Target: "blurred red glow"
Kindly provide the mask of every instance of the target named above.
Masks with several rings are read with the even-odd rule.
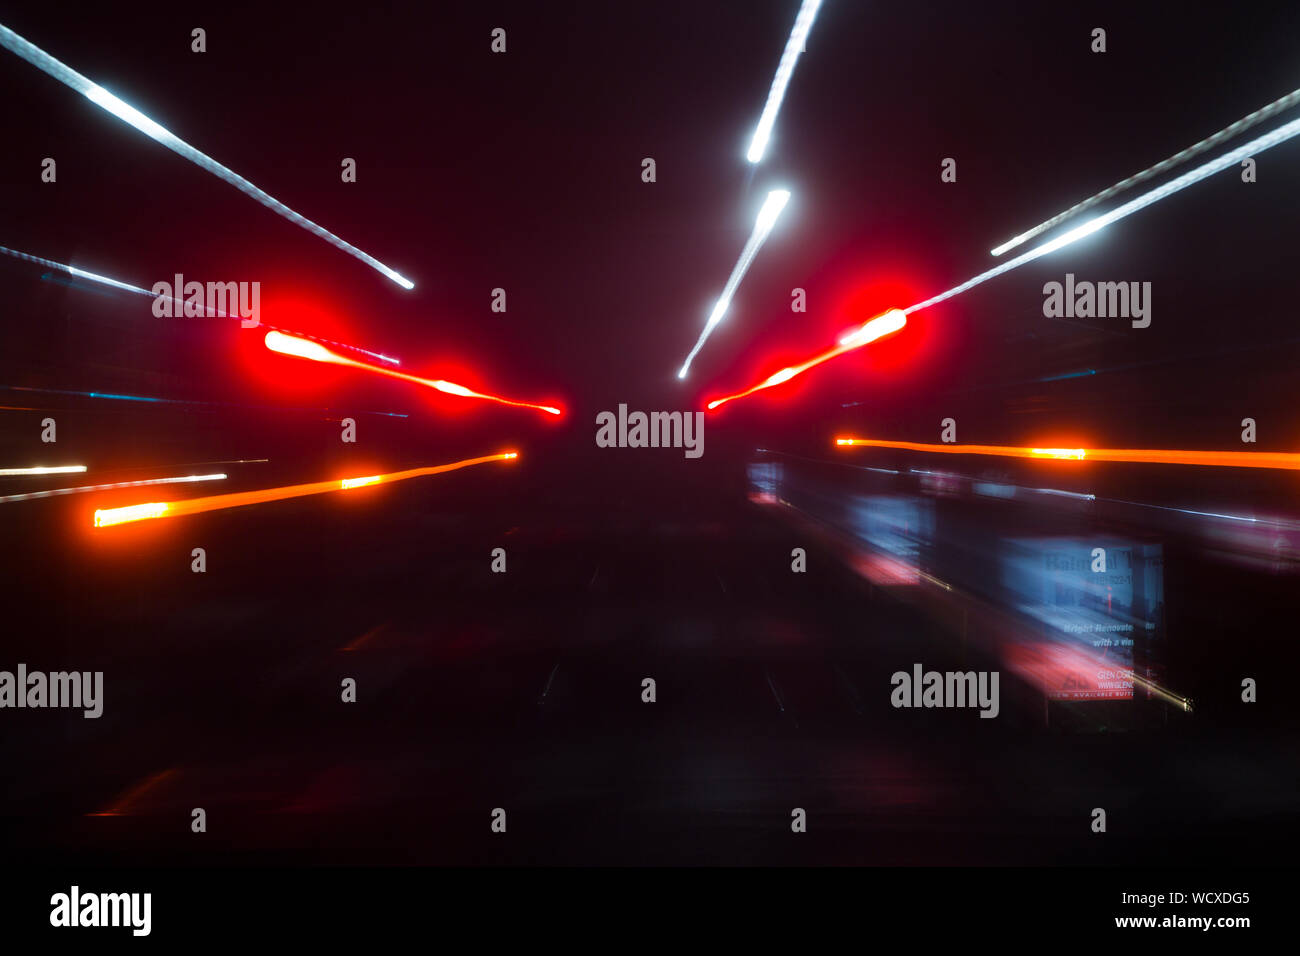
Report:
[[[810,291],[809,314],[796,314],[797,326],[783,321],[783,341],[774,348],[767,342],[765,356],[753,365],[750,380],[759,384],[732,394],[726,400],[766,390],[764,383],[785,369],[802,369],[779,383],[782,387],[769,398],[785,404],[798,401],[817,379],[829,375],[868,376],[874,384],[887,383],[912,373],[932,356],[937,344],[926,322],[910,317],[903,335],[890,335],[871,343],[869,348],[839,346],[839,341],[874,316],[879,316],[902,303],[909,303],[921,299],[920,284],[900,269],[873,267],[868,273],[856,266],[846,277],[832,282],[827,308],[816,308],[817,300]],[[824,350],[812,353],[807,343],[817,341],[820,334]],[[827,368],[818,376],[803,375],[801,371],[811,371],[825,364]],[[840,362],[829,361],[845,355]]]
[[[448,380],[423,378],[386,365],[375,364],[355,358],[344,350],[327,347],[318,342],[271,329],[264,334],[264,343],[271,351],[324,364],[345,366],[364,370],[402,381],[427,387],[444,394],[483,400],[510,406],[529,408],[558,417],[563,413],[558,407],[520,401],[474,390],[462,384]]]

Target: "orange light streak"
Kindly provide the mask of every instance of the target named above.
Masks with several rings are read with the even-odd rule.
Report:
[[[1300,454],[1292,453],[1188,450],[1168,449],[1048,448],[966,444],[933,444],[854,438],[836,438],[836,446],[859,446],[901,449],[922,452],[987,455],[992,456],[1047,460],[1123,462],[1291,470],[1300,470]]]
[[[149,519],[190,515],[209,511],[243,506],[400,481],[412,478],[442,473],[489,462],[511,460],[518,458],[518,452],[507,452],[442,465],[425,467],[378,475],[310,483],[188,499],[171,502],[154,502],[117,508],[95,510],[93,526],[102,528]]]

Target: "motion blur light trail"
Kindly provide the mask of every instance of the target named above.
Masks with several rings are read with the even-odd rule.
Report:
[[[153,297],[153,292],[109,277],[85,271],[73,266],[61,263],[5,247],[0,246],[0,253],[25,261],[59,270],[68,274],[129,292]]]
[[[1040,245],[937,295],[901,310],[904,315],[910,315],[952,298],[1003,274],[1064,247],[1178,192],[1216,173],[1237,165],[1243,160],[1300,135],[1300,118],[1285,124],[1068,231]],[[867,343],[849,336],[840,349],[825,353],[808,362],[782,370],[755,388],[726,399],[737,398],[762,388],[788,381],[796,375],[829,359]]]
[[[900,449],[923,452],[982,455],[1047,460],[1123,462],[1291,470],[1300,470],[1300,453],[1240,452],[1162,449],[1106,449],[1026,447],[969,444],[933,444],[854,438],[836,438],[837,447],[858,446]]]
[[[172,502],[151,502],[110,509],[99,509],[94,512],[94,526],[100,528],[151,519],[181,516],[351,489],[447,472],[490,462],[512,460],[518,457],[518,452],[507,452],[435,466],[424,467],[380,475],[319,482],[189,499]]]
[[[1241,133],[1300,102],[1300,90],[1296,90],[1240,119],[1214,134],[1078,203],[1059,214],[991,250],[992,255],[999,256],[1008,251],[1117,194],[1173,168]]]
[[[789,199],[790,193],[785,190],[773,190],[769,194],[758,214],[754,228],[697,342],[688,355],[678,375],[679,379],[685,378],[692,362],[713,330],[724,316],[739,285]]]
[[[0,503],[5,503],[47,498],[58,496],[141,486],[202,481],[223,480],[228,477],[225,473],[203,475],[195,475],[130,481],[46,490],[28,493],[4,496],[0,496]]]
[[[33,476],[70,473],[82,473],[87,471],[87,467],[83,465],[71,465],[69,466],[36,466],[24,468],[6,468],[0,469],[0,477],[21,476]]]
[[[554,407],[512,400],[473,391],[463,386],[444,380],[425,379],[417,376],[360,362],[337,354],[317,343],[277,331],[269,331],[264,338],[268,349],[283,354],[325,363],[343,365],[372,371],[386,376],[432,388],[444,393],[481,399],[506,405],[536,409],[557,416],[561,415],[561,410]]]
[[[296,212],[244,178],[187,143],[110,92],[99,86],[6,27],[0,24],[0,45],[37,67],[143,133],[231,185],[288,220],[375,269],[405,289],[412,289],[415,284],[392,269]]]
[[[856,331],[842,338],[839,345],[799,365],[785,368],[749,389],[739,393],[710,401],[706,408],[713,410],[730,401],[747,396],[757,391],[784,383],[802,372],[844,353],[855,349],[900,330],[906,325],[907,319],[902,310],[894,309],[868,321]]]
[[[87,817],[116,817],[126,815],[132,806],[136,804],[140,798],[153,789],[159,784],[176,775],[177,771],[173,767],[147,776],[141,783],[129,789],[115,800],[112,806],[104,810],[87,813]]]
[[[0,253],[25,261],[59,270],[77,277],[154,299],[159,298],[150,290],[68,265],[5,247],[0,246]],[[361,353],[391,364],[400,365],[400,360],[359,347],[304,333],[294,332],[293,334],[338,347]],[[219,309],[212,309],[204,304],[204,311],[212,316],[226,318],[242,318]],[[260,326],[274,330],[278,327],[265,322],[259,322]],[[183,301],[170,297],[172,302],[178,307],[184,307]]]
[[[272,405],[259,405],[191,399],[176,399],[101,392],[43,388],[24,386],[0,385],[0,390],[64,395],[106,400],[218,407],[257,410],[332,412],[333,409],[319,407]],[[403,413],[372,411],[363,410],[359,412],[349,412],[349,414],[364,414],[388,417],[408,418],[409,414]]]
[[[765,152],[788,85],[799,57],[804,51],[806,39],[821,4],[822,0],[803,0],[776,72],[762,113],[746,157],[752,165],[761,161]]]
[[[1300,118],[1289,122],[1143,194],[1060,235],[945,292],[902,310],[909,315],[953,297],[1020,266],[1055,251],[1168,197],[1216,173],[1238,165],[1241,161],[1289,140],[1300,133]]]
[[[881,315],[869,320],[858,329],[846,335],[839,340],[840,347],[855,348],[867,344],[893,332],[900,331],[907,323],[906,314],[898,309],[891,309]]]

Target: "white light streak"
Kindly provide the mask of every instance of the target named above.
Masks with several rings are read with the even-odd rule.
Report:
[[[227,474],[208,474],[121,482],[47,490],[16,495],[0,496],[0,503],[7,503],[73,494],[140,486],[201,481],[222,480],[227,478]]]
[[[288,207],[249,181],[195,148],[115,95],[69,67],[6,27],[0,24],[0,46],[4,47],[61,82],[86,96],[89,100],[148,136],[226,182],[288,220],[370,266],[405,289],[413,289],[414,283],[389,267]]]
[[[908,316],[959,295],[994,278],[1073,243],[1219,172],[1236,166],[1244,160],[1300,135],[1300,119],[1295,119],[1183,174],[1022,254],[937,295],[898,311]],[[806,371],[828,359],[866,344],[869,339],[859,337],[859,333],[851,333],[841,338],[839,349],[825,354],[794,368],[797,374]],[[769,381],[743,393],[707,403],[712,410],[726,401],[742,397],[767,386]],[[684,377],[690,358],[679,374],[679,378]]]
[[[99,283],[121,290],[152,298],[159,298],[152,291],[72,266],[0,246],[0,253],[25,261],[61,271],[76,277]],[[401,360],[356,346],[298,332],[292,334],[365,354],[393,365],[401,365]],[[213,309],[204,304],[203,309],[208,315],[229,318],[242,318],[218,309]],[[169,296],[171,302],[176,306],[176,316],[183,313],[184,301]],[[275,327],[265,323],[260,323],[267,328],[275,329]]]
[[[1300,90],[1296,90],[1240,119],[1214,134],[1078,203],[1059,214],[991,250],[992,255],[999,256],[1095,205],[1131,187],[1171,169],[1237,135],[1300,102]]]
[[[779,63],[761,116],[746,157],[750,163],[755,164],[761,161],[766,150],[770,136],[798,58],[804,50],[806,38],[821,4],[821,0],[803,0],[788,41]]]
[[[26,468],[6,468],[0,469],[0,477],[21,476],[31,476],[72,473],[84,473],[88,468],[83,465],[72,465],[68,466],[37,466]]]
[[[1172,195],[1216,173],[1237,165],[1243,160],[1300,135],[1300,118],[1289,122],[1143,194],[1053,239],[991,269],[945,292],[902,310],[909,315],[951,298],[1002,274],[1059,249]]]
[[[868,321],[864,325],[842,337],[839,341],[840,346],[854,346],[863,345],[889,334],[900,330],[907,324],[906,316],[901,310],[892,309],[887,312]]]
[[[686,359],[677,377],[684,380],[693,360],[710,334],[728,310],[735,292],[790,197],[789,190],[772,190],[768,195],[757,217],[755,226],[698,340]]]

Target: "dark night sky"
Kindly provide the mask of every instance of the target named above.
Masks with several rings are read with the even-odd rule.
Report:
[[[413,371],[460,370],[490,391],[564,402],[573,412],[557,431],[522,413],[455,409],[449,426],[479,440],[563,434],[575,452],[591,447],[594,414],[623,402],[645,409],[689,409],[818,351],[872,312],[917,301],[990,266],[990,246],[1292,90],[1299,11],[1091,3],[1086,11],[1008,4],[891,5],[827,0],[798,67],[766,162],[753,173],[742,157],[798,4],[754,1],[739,5],[689,3],[364,5],[347,14],[291,5],[215,6],[199,14],[162,6],[12,9],[2,21],[293,207],[417,281],[409,294],[113,118],[11,54],[0,57],[7,147],[0,158],[0,243],[147,286],[178,271],[197,278],[261,280],[266,319],[399,355]],[[1224,446],[1246,413],[1263,422],[1262,448],[1295,445],[1300,429],[1289,420],[1294,281],[1289,265],[1300,231],[1294,142],[1267,153],[1251,186],[1229,171],[1100,235],[919,316],[894,343],[844,358],[781,390],[729,408],[710,428],[718,437],[819,448],[839,428],[933,441],[939,416],[960,415],[963,441],[1011,441],[1063,430],[1109,444]],[[418,412],[428,406],[404,387],[344,373],[294,392],[268,383],[268,356],[237,346],[238,330],[221,324],[152,318],[145,299],[42,282],[37,266],[2,262],[4,384],[119,390],[260,404],[339,405]],[[1043,318],[1041,284],[1072,270],[1081,278],[1153,282],[1153,327],[1139,332],[1114,319],[1070,324]],[[673,378],[738,254],[766,189],[788,186],[793,201],[684,387]],[[1142,367],[1045,386],[1011,385],[1051,374],[1135,365]],[[1108,29],[1109,53],[1088,52],[1091,27]],[[58,158],[58,184],[38,182],[42,157]],[[808,289],[808,314],[789,312],[791,287]],[[340,183],[341,157],[358,159],[359,183]],[[209,53],[189,52],[191,27],[207,29]],[[489,52],[492,27],[508,29],[508,53]],[[940,183],[939,162],[957,158],[958,183]],[[490,290],[507,289],[508,314],[489,311]],[[659,182],[641,183],[640,160],[655,157]]]

